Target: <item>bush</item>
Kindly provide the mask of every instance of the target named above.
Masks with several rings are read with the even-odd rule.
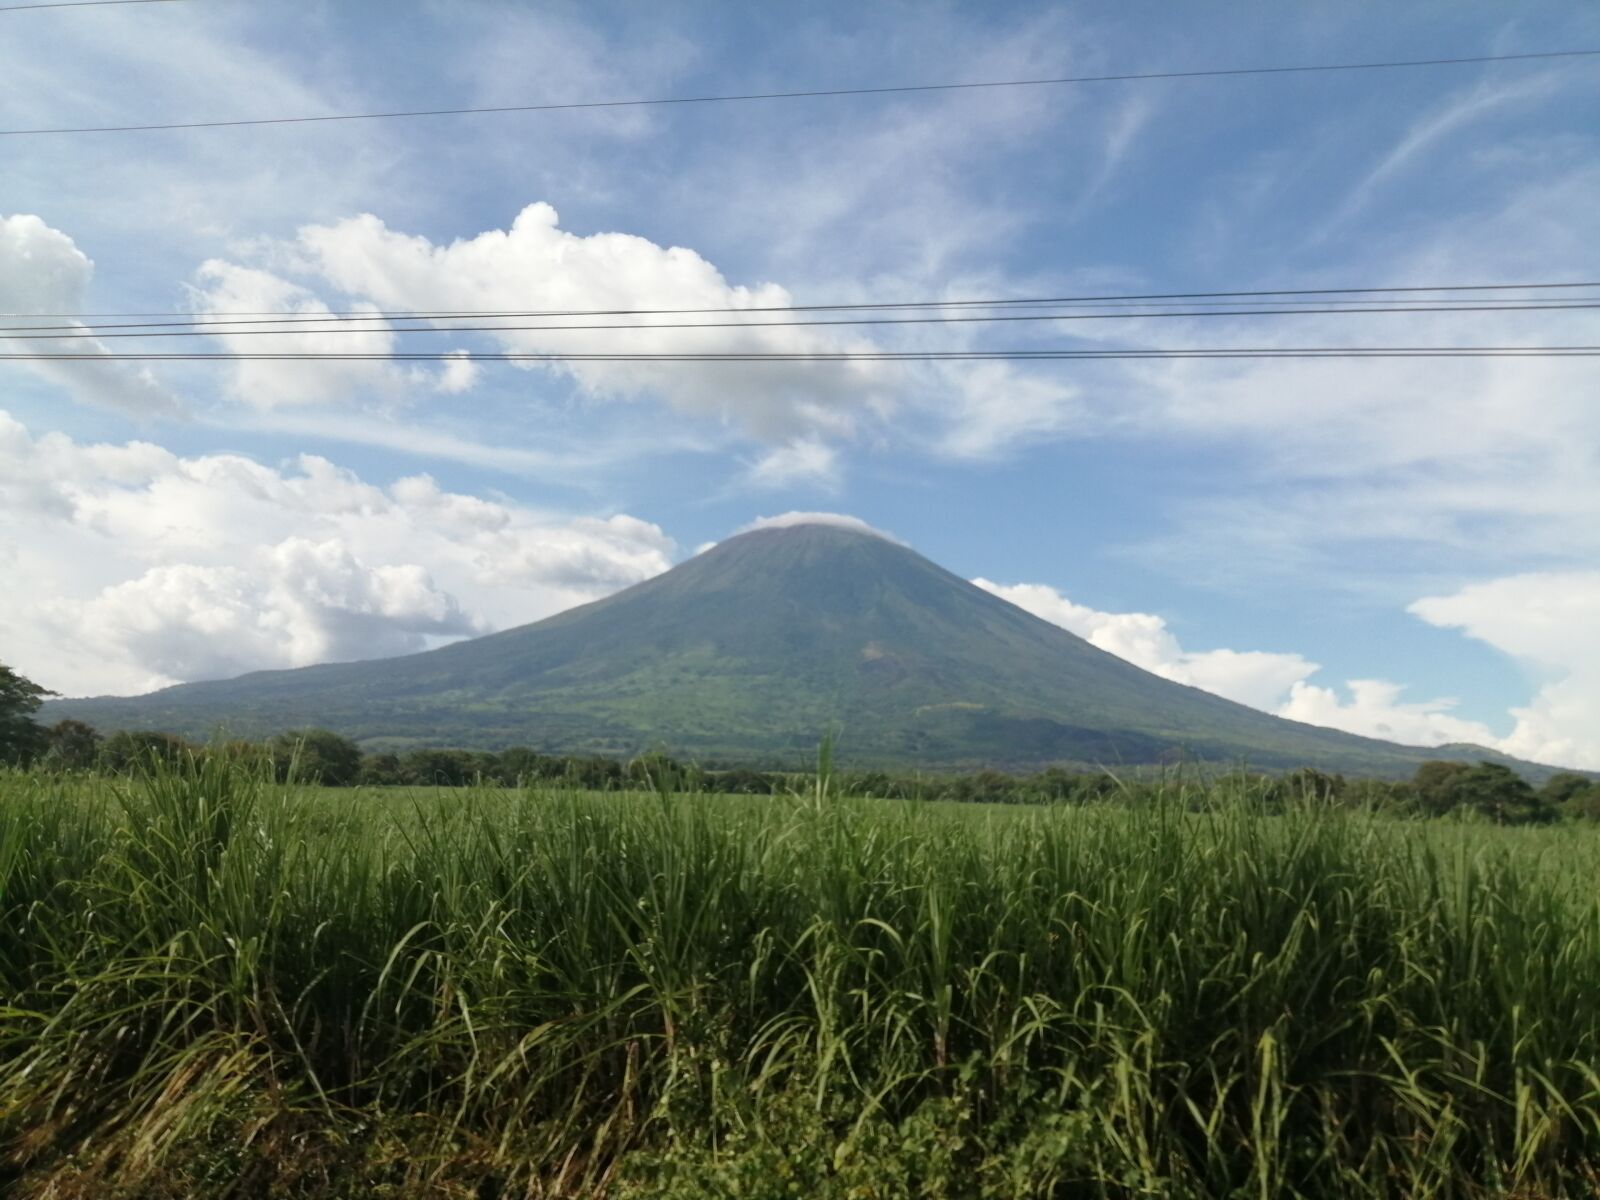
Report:
[[[270,751],[280,781],[286,780],[292,768],[297,779],[319,782],[326,786],[351,786],[359,781],[363,754],[354,742],[328,730],[306,729],[278,734],[270,744]]]
[[[438,750],[422,749],[409,752],[399,761],[402,782],[419,786],[459,787],[475,782],[486,764],[483,758],[472,752],[461,750]]]
[[[1444,761],[1431,761],[1418,768],[1412,784],[1420,811],[1436,816],[1464,809],[1500,824],[1542,823],[1554,819],[1557,811],[1517,773],[1504,765],[1486,761],[1473,765]]]
[[[46,735],[45,764],[53,769],[70,770],[91,770],[96,766],[102,740],[97,731],[86,723],[72,719],[65,719],[48,728]]]
[[[490,774],[498,782],[506,786],[517,786],[540,780],[559,777],[562,772],[562,758],[542,754],[526,747],[512,747],[494,756],[494,765]]]
[[[1287,773],[1273,780],[1267,790],[1267,801],[1270,806],[1279,809],[1294,804],[1312,803],[1326,805],[1342,800],[1347,788],[1346,781],[1342,775],[1330,774],[1308,767]]]
[[[136,768],[149,768],[155,765],[175,766],[196,753],[196,748],[177,735],[159,731],[120,731],[106,738],[99,748],[98,768],[111,773],[124,774]]]
[[[404,780],[404,774],[398,756],[392,753],[376,753],[364,755],[357,782],[363,786],[390,786],[402,784]]]
[[[1600,783],[1590,783],[1585,789],[1570,794],[1562,807],[1567,815],[1583,820],[1600,821]]]
[[[1544,802],[1553,805],[1564,805],[1595,785],[1596,781],[1587,776],[1573,772],[1560,772],[1551,776],[1540,790],[1540,795]]]

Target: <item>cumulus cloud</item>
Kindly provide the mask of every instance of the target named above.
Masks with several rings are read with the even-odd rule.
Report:
[[[1452,715],[1458,701],[1448,698],[1419,701],[1403,701],[1404,686],[1379,679],[1355,679],[1346,683],[1347,698],[1341,698],[1337,689],[1296,681],[1287,700],[1276,709],[1278,716],[1366,736],[1412,745],[1435,746],[1450,743],[1471,743],[1493,747],[1499,740],[1486,725]]]
[[[0,411],[0,499],[8,518],[0,528],[0,563],[31,586],[8,606],[0,655],[30,676],[67,694],[143,691],[172,682],[263,668],[402,653],[461,636],[538,619],[659,573],[670,566],[677,547],[657,526],[627,515],[573,516],[540,512],[508,501],[450,492],[424,474],[377,485],[321,457],[305,455],[275,467],[236,454],[183,457],[150,443],[84,444],[55,432],[36,436]]]
[[[67,234],[51,227],[35,214],[0,215],[0,314],[67,314],[84,312],[94,264]],[[71,338],[29,339],[9,343],[8,353],[76,353],[97,356],[84,360],[28,362],[28,370],[59,386],[81,402],[143,415],[177,415],[182,409],[178,401],[148,370],[97,358],[109,353],[104,342],[87,334],[81,321],[52,317],[26,323],[67,327],[54,330]]]
[[[208,260],[198,268],[193,292],[198,310],[231,322],[240,318],[228,314],[276,313],[294,317],[327,318],[302,331],[301,325],[229,324],[213,336],[218,349],[232,353],[310,354],[336,352],[383,355],[395,350],[395,336],[383,320],[341,323],[332,318],[330,307],[308,290],[264,270],[248,268],[220,260]],[[231,365],[231,391],[236,399],[265,408],[346,400],[371,391],[396,393],[401,385],[401,373],[382,361],[312,362],[243,360]],[[352,311],[377,314],[371,304],[354,306]]]
[[[459,351],[452,354],[441,370],[437,385],[439,391],[446,394],[456,394],[470,390],[477,382],[479,370],[466,351]]]
[[[233,353],[388,355],[397,350],[397,334],[372,303],[357,302],[336,318],[328,304],[308,289],[271,272],[214,259],[201,264],[191,291],[198,309],[227,321],[212,337],[221,350]],[[238,361],[232,365],[231,390],[236,399],[260,408],[337,403],[369,397],[397,399],[416,386],[454,395],[469,389],[476,379],[476,365],[459,349],[435,372],[420,368],[406,370],[384,360],[302,361],[262,359]],[[271,313],[298,319],[293,323],[253,324],[231,315]]]
[[[1510,734],[1500,737],[1487,723],[1458,716],[1455,698],[1405,699],[1405,685],[1382,679],[1351,679],[1341,688],[1310,682],[1320,666],[1298,654],[1220,649],[1197,652],[1185,650],[1159,615],[1106,612],[1075,603],[1052,587],[1036,584],[1000,585],[979,577],[973,583],[1148,671],[1293,720],[1411,745],[1476,744],[1529,760],[1600,770],[1600,622],[1600,571],[1529,573],[1472,585],[1450,595],[1422,598],[1408,610],[1434,626],[1458,629],[1508,655],[1545,680],[1526,706],[1509,709],[1515,724]]]
[[[52,617],[56,631],[108,656],[127,655],[152,672],[152,683],[228,677],[256,669],[380,657],[424,649],[429,636],[460,636],[479,631],[454,597],[436,588],[426,570],[415,563],[367,566],[336,538],[319,543],[291,537],[275,546],[253,549],[243,566],[176,565],[153,567],[139,577],[104,589],[90,601],[60,604]]]
[[[735,533],[743,533],[761,529],[785,528],[804,525],[826,525],[868,534],[902,545],[908,544],[891,534],[873,526],[862,519],[852,515],[829,512],[790,511],[782,514],[759,517],[738,529]]]
[[[1119,613],[1100,611],[1073,602],[1051,586],[1036,584],[1003,585],[978,577],[971,582],[1041,618],[1077,634],[1095,646],[1169,680],[1193,686],[1263,710],[1277,704],[1287,691],[1318,670],[1318,665],[1297,654],[1222,649],[1202,652],[1185,651],[1160,616],[1139,612]]]
[[[492,323],[544,327],[502,330],[483,335],[503,351],[529,353],[688,353],[700,351],[798,354],[872,348],[864,337],[805,326],[761,326],[785,315],[751,310],[790,307],[790,294],[777,284],[735,285],[698,252],[615,231],[581,236],[560,228],[558,212],[546,202],[524,207],[509,227],[444,244],[391,229],[374,214],[301,229],[295,241],[268,249],[274,261],[385,310],[538,312],[673,309],[714,310],[694,315],[643,317],[529,318]],[[567,376],[590,398],[614,400],[660,397],[684,413],[716,418],[750,436],[785,443],[828,435],[847,435],[888,403],[884,367],[869,363],[684,363],[587,361],[537,367]],[[732,320],[749,322],[738,328],[683,329],[670,326]],[[640,323],[638,330],[582,329],[571,326]]]
[[[1451,595],[1420,598],[1408,610],[1433,625],[1458,629],[1515,659],[1543,682],[1528,705],[1510,710],[1516,722],[1511,734],[1495,743],[1503,751],[1541,761],[1600,769],[1600,595],[1600,571],[1528,572],[1467,586]]]

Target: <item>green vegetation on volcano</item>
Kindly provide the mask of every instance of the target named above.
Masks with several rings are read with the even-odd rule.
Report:
[[[1355,774],[1406,776],[1425,758],[1497,759],[1480,747],[1417,749],[1291,722],[1150,674],[974,586],[905,547],[863,532],[825,525],[799,525],[738,535],[654,579],[543,621],[426,652],[392,659],[319,666],[175,686],[140,698],[56,701],[46,706],[45,720],[76,717],[102,728],[155,728],[203,738],[223,727],[239,736],[265,736],[288,728],[325,727],[377,747],[531,745],[542,750],[629,755],[654,746],[705,761],[783,765],[807,762],[822,732],[837,728],[841,761],[852,765],[1022,768],[1050,763],[1134,766],[1185,758],[1273,769],[1309,766]]]

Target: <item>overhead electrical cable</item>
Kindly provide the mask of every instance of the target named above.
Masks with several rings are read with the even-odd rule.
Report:
[[[473,310],[451,309],[336,311],[321,313],[287,313],[283,311],[125,312],[77,313],[64,312],[0,313],[0,320],[71,320],[77,324],[57,327],[28,326],[32,329],[73,329],[89,327],[88,322],[137,317],[161,318],[124,326],[94,325],[99,329],[327,322],[365,322],[395,320],[520,319],[576,317],[790,313],[916,309],[1012,308],[1075,305],[1143,305],[1241,302],[1281,297],[1277,305],[1377,303],[1337,297],[1382,296],[1389,305],[1434,303],[1433,298],[1407,299],[1403,297],[1437,293],[1543,291],[1600,288],[1600,280],[1493,284],[1282,289],[971,299],[668,308]],[[1462,297],[1460,302],[1502,303],[1519,297]]]
[[[926,351],[756,352],[751,351],[552,353],[499,352],[465,355],[460,352],[101,352],[32,352],[0,354],[0,363],[44,361],[181,361],[204,362],[261,361],[310,362],[324,361],[443,362],[467,360],[478,363],[650,362],[655,363],[716,362],[743,363],[772,362],[836,363],[845,362],[1124,360],[1367,358],[1513,358],[1600,357],[1600,345],[1502,346],[1346,346],[1320,347],[1017,349]]]
[[[69,126],[0,130],[0,135],[9,137],[145,132],[471,115],[726,103],[1040,87],[1084,84],[1406,69],[1494,63],[1558,60],[1600,55],[1600,49],[1574,49],[1513,54],[1463,56],[1350,63],[1228,68],[1182,71],[1135,72],[1055,77],[671,97],[555,102],[514,105],[440,108],[353,113],[92,126]]]
[[[0,6],[0,13],[34,10],[88,7],[100,7],[139,4],[177,2],[177,0],[52,0],[52,2],[38,3],[15,4]]]
[[[1351,307],[1358,301],[1324,302],[1284,301],[1269,307],[1246,309],[1213,302],[1214,307],[1192,311],[1168,306],[1116,304],[1095,306],[1113,311],[1072,310],[1019,313],[1012,309],[1005,314],[908,317],[860,317],[824,319],[667,323],[623,323],[538,325],[498,324],[479,325],[454,323],[483,320],[506,322],[526,314],[508,313],[392,313],[362,317],[307,313],[293,317],[110,324],[0,325],[0,335],[15,339],[89,337],[116,338],[384,332],[482,332],[548,330],[615,330],[877,325],[946,323],[1021,322],[1265,315],[1269,316],[1541,311],[1600,307],[1600,296],[1561,297],[1556,302],[1514,301],[1471,301],[1447,304],[1407,301]],[[1340,307],[1314,308],[1314,303],[1333,303]],[[430,322],[408,325],[392,322]]]
[[[16,331],[0,332],[0,341],[97,340],[202,337],[369,335],[377,333],[419,333],[442,334],[528,332],[634,332],[743,329],[748,330],[792,328],[1121,320],[1134,321],[1154,319],[1334,315],[1342,316],[1600,309],[1600,301],[1575,301],[1518,305],[1439,305],[1423,307],[1209,309],[1142,312],[1062,312],[973,315],[841,317],[795,320],[639,323],[541,324],[389,325],[373,328],[346,325],[305,329],[299,326],[216,330],[210,328],[166,329],[108,332],[87,327],[71,332]]]

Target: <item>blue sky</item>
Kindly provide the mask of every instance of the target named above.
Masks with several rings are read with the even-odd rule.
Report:
[[[259,667],[400,652],[540,617],[654,573],[761,516],[793,511],[848,512],[1139,664],[1276,712],[1408,741],[1485,740],[1534,757],[1600,768],[1600,375],[1584,361],[987,364],[964,366],[399,367],[383,364],[0,367],[0,562],[30,585],[0,612],[0,657],[64,692],[128,691]],[[679,307],[1030,295],[1592,279],[1600,268],[1600,70],[1592,58],[1479,66],[109,135],[0,139],[0,302],[9,312],[525,307]],[[1600,9],[1574,4],[812,5],[779,21],[767,6],[194,1],[0,14],[0,128],[88,125],[1526,52],[1600,46]],[[1087,328],[796,331],[765,335],[769,347],[1594,342],[1596,318],[1571,312],[1104,322]],[[529,339],[378,334],[373,347],[541,348]]]

